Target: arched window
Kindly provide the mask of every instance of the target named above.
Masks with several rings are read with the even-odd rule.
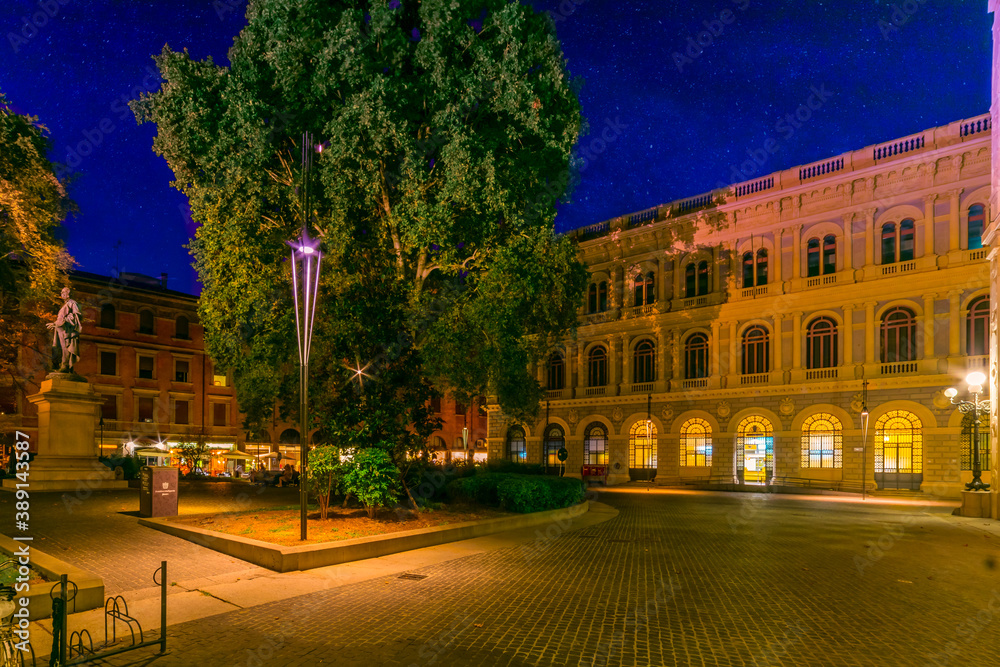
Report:
[[[145,334],[154,334],[154,315],[152,311],[147,309],[139,310],[139,327],[138,332]]]
[[[709,293],[709,275],[708,262],[704,260],[698,263],[698,278],[697,295],[703,295]]]
[[[756,264],[756,286],[762,286],[768,284],[768,254],[766,248],[762,248],[757,251]]]
[[[278,439],[279,444],[300,444],[300,440],[299,431],[295,429],[290,428],[282,431]]]
[[[961,424],[960,444],[961,470],[972,470],[972,454],[973,428],[975,421],[971,413],[967,413],[963,417]],[[988,410],[979,413],[978,437],[979,449],[979,461],[981,470],[990,470],[990,428]]]
[[[773,427],[770,421],[762,416],[750,415],[740,421],[737,427],[736,450],[736,465],[738,478],[745,482],[766,484],[770,482],[774,472],[774,456]]]
[[[606,386],[608,381],[607,377],[608,359],[607,352],[603,346],[597,346],[590,352],[588,360],[589,380],[589,386],[594,387]]]
[[[656,426],[650,422],[644,421],[638,421],[631,426],[629,433],[629,468],[633,470],[638,469],[655,469],[657,465],[656,443],[657,439]]]
[[[742,264],[743,288],[754,287],[754,258],[752,252],[744,252],[742,259]]]
[[[693,418],[688,420],[682,425],[680,433],[680,466],[685,467],[710,467],[712,463],[712,432],[710,424],[702,418]]]
[[[565,446],[565,438],[564,433],[561,427],[553,424],[548,426],[543,437],[543,460],[545,467],[550,469],[562,465],[558,458],[558,451]]]
[[[842,468],[843,427],[839,419],[829,413],[821,413],[810,416],[803,424],[802,429],[801,456],[800,468]]]
[[[644,340],[636,346],[633,357],[634,362],[633,369],[633,383],[644,383],[655,382],[655,347],[651,341]]]
[[[647,273],[645,281],[645,305],[654,304],[656,300],[655,295],[655,275],[652,271]]]
[[[823,274],[831,274],[836,272],[836,237],[832,234],[824,237],[823,242]]]
[[[767,329],[760,325],[753,325],[743,333],[742,348],[743,355],[742,362],[742,372],[746,375],[769,372],[769,338]]]
[[[983,205],[979,204],[974,204],[968,208],[968,228],[967,235],[968,249],[977,249],[982,247],[982,234],[985,223],[985,209]]]
[[[899,261],[911,261],[914,257],[914,221],[911,219],[905,219],[900,224],[899,255]]]
[[[820,242],[818,238],[812,238],[807,243],[807,277],[815,277],[820,275]]]
[[[709,348],[708,339],[706,335],[702,333],[696,333],[689,336],[685,344],[685,379],[695,379],[708,377],[709,371]]]
[[[598,312],[606,312],[608,308],[608,286],[606,281],[601,281],[598,286]]]
[[[990,307],[989,297],[984,295],[973,300],[969,305],[969,311],[967,321],[967,356],[988,355]]]
[[[103,328],[112,329],[117,328],[116,321],[116,311],[113,305],[109,304],[102,304],[100,312],[99,326]]]
[[[922,426],[918,417],[908,411],[894,410],[883,415],[876,421],[874,441],[874,470],[876,481],[880,488],[897,488],[918,489],[922,478]]]
[[[821,317],[814,320],[808,325],[807,334],[807,369],[831,368],[838,365],[837,350],[837,325],[833,320],[827,317]]]
[[[894,223],[887,223],[882,226],[881,241],[881,264],[891,264],[896,262],[896,227]]]
[[[597,307],[598,307],[597,294],[597,287],[596,283],[591,283],[588,292],[588,313],[593,314],[598,312]]]
[[[181,315],[176,318],[176,338],[181,339],[189,339],[189,319],[185,316]]]
[[[589,425],[585,431],[584,440],[584,465],[606,465],[608,462],[607,439],[607,432],[605,428],[602,424],[596,422]]]
[[[696,287],[697,271],[695,263],[690,263],[686,265],[685,272],[685,296],[687,299],[696,295]]]
[[[886,363],[912,361],[916,359],[916,324],[914,314],[904,307],[895,307],[886,312],[882,319],[882,339],[881,362]]]
[[[644,305],[645,289],[645,281],[642,273],[638,273],[633,280],[633,306],[640,306]]]
[[[512,461],[519,462],[526,462],[526,448],[525,433],[522,427],[516,425],[509,428],[507,435],[507,458]]]
[[[547,389],[551,391],[554,390],[560,390],[564,388],[564,361],[562,355],[558,353],[554,353],[550,355],[547,364]]]

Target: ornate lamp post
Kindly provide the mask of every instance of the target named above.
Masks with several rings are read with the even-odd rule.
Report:
[[[979,454],[979,414],[981,410],[989,411],[991,404],[991,398],[980,399],[979,395],[983,392],[983,384],[986,379],[985,375],[979,372],[973,372],[967,376],[966,381],[969,386],[969,391],[974,399],[970,401],[955,401],[958,391],[954,388],[948,388],[944,393],[963,415],[971,413],[973,418],[972,449],[972,467],[973,479],[965,487],[970,491],[984,491],[989,490],[990,485],[982,482],[981,477],[982,472]]]

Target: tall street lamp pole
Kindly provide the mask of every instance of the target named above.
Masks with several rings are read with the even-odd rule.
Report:
[[[869,422],[869,412],[867,404],[868,394],[868,381],[863,379],[862,396],[862,409],[861,413],[862,435],[862,476],[861,480],[862,490],[862,499],[865,500],[867,487],[866,481],[867,463],[867,437]]]
[[[967,376],[966,381],[969,386],[969,392],[974,396],[972,401],[955,401],[958,391],[954,388],[948,388],[944,394],[950,399],[951,403],[957,406],[959,411],[965,414],[971,414],[973,419],[972,448],[972,481],[966,484],[966,489],[970,491],[989,491],[990,484],[982,482],[981,477],[982,472],[979,451],[979,411],[989,411],[991,404],[991,398],[980,399],[979,395],[983,392],[983,384],[986,379],[985,375],[979,372],[973,372]]]
[[[305,133],[302,142],[302,180],[300,191],[303,230],[299,240],[290,241],[292,262],[293,293],[295,304],[297,342],[299,355],[300,387],[300,540],[307,540],[307,504],[308,500],[307,477],[309,432],[308,427],[308,370],[319,285],[320,268],[322,255],[319,249],[319,240],[309,238],[308,225],[309,215],[308,174],[311,165],[313,148],[311,134]]]

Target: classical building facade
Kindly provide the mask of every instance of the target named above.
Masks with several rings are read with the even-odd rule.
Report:
[[[536,424],[509,424],[495,407],[490,413],[489,456],[553,463],[559,447],[567,450],[566,474],[607,476],[608,483],[654,478],[658,484],[767,484],[855,490],[898,489],[955,498],[971,476],[971,419],[957,412],[942,392],[974,370],[990,369],[990,265],[982,237],[997,208],[990,201],[991,120],[985,114],[594,225],[572,233],[592,275],[576,334],[535,370],[549,397]],[[986,482],[996,468],[989,437],[981,440]]]

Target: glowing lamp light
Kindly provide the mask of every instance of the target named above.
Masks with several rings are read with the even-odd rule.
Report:
[[[944,391],[944,395],[948,398],[951,399],[957,396],[958,392],[957,389],[953,388],[949,388]]]
[[[971,373],[966,377],[966,381],[970,386],[970,391],[979,394],[982,390],[982,386],[986,379],[985,375],[982,373],[977,371]]]

